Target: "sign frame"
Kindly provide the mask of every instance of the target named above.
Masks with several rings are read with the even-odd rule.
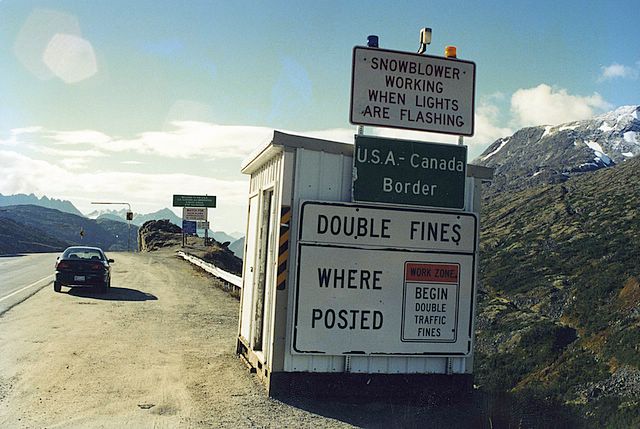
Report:
[[[408,316],[411,312],[407,310],[407,302],[409,298],[408,287],[409,283],[417,285],[426,283],[434,285],[440,284],[444,284],[448,286],[456,286],[455,293],[455,316],[454,325],[457,326],[459,314],[460,292],[461,287],[459,274],[461,270],[460,263],[453,263],[445,264],[438,262],[412,261],[406,261],[404,266],[403,297],[403,301],[401,327],[401,342],[432,343],[440,342],[445,343],[454,343],[457,341],[458,329],[453,330],[453,339],[435,340],[437,339],[425,340],[414,338],[409,338],[406,332],[409,329]],[[430,279],[420,282],[416,279],[407,279],[407,268],[412,265],[418,265],[435,267],[436,266],[456,266],[456,272],[457,282],[445,281],[440,283],[432,279]],[[474,317],[472,312],[470,318]]]
[[[191,195],[173,194],[173,207],[192,207],[196,208],[207,207],[216,208],[216,196],[200,195]]]
[[[195,222],[197,222],[197,229],[205,230],[210,228],[210,223],[208,220],[204,221],[205,220],[200,220]]]
[[[353,47],[349,121],[353,124],[385,127],[438,133],[470,137],[474,135],[475,121],[476,62],[461,59],[419,54],[410,52],[360,46]],[[367,80],[372,73],[366,74],[366,68],[357,59],[359,55],[370,55],[366,53],[389,57],[389,60],[404,61],[415,64],[416,73],[406,73],[407,67],[400,71],[403,75],[395,76],[395,83],[391,89],[398,89],[398,77],[403,78],[403,86],[407,86],[404,78],[412,79],[412,88],[416,80],[421,82],[417,85],[423,90],[411,89],[408,93],[406,88],[401,88],[397,91],[387,91],[385,96],[387,104],[379,106],[380,112],[374,112],[369,119],[365,114],[367,109],[363,107],[363,99],[368,97],[371,102],[371,94],[366,96],[368,88],[379,91],[383,88],[389,88],[385,82],[386,76],[392,76],[396,69],[385,75],[381,73],[382,77],[371,86]],[[465,79],[460,79],[460,72],[441,72],[445,77],[449,74],[450,78],[457,77],[464,85],[451,85],[444,90],[442,80],[432,81],[433,91],[426,91],[427,79],[408,77],[423,74],[427,76],[427,67],[433,67],[440,62],[444,68],[461,66],[464,70]],[[421,110],[415,110],[415,121],[410,119],[411,114],[406,112],[404,121],[401,112],[392,106],[407,105],[401,94],[414,96],[414,107]],[[460,115],[453,115],[454,124],[434,125],[426,123],[429,117],[435,122],[435,115],[452,115],[444,112],[459,111]],[[434,104],[437,108],[451,105],[451,109],[435,109],[428,104]],[[439,97],[432,97],[431,103],[425,94],[435,93]],[[451,117],[447,116],[443,118],[450,122]],[[418,118],[424,118],[423,123],[418,122]],[[457,124],[458,120],[464,121],[462,125]],[[367,57],[363,57],[363,63],[367,61]]]
[[[385,207],[339,202],[302,201],[300,205],[300,218],[298,226],[297,261],[291,341],[290,345],[292,354],[311,355],[419,356],[458,357],[467,357],[473,354],[473,330],[476,301],[476,291],[478,248],[478,218],[476,213],[447,212],[399,207]],[[457,293],[456,302],[460,301],[460,293],[465,293],[464,305],[455,310],[456,337],[460,331],[461,336],[454,341],[406,341],[401,338],[404,328],[406,299],[405,295],[406,285],[401,277],[396,287],[400,296],[394,300],[401,302],[402,308],[394,309],[401,313],[399,321],[391,321],[393,327],[398,326],[397,338],[391,340],[396,346],[398,350],[389,350],[389,344],[383,345],[375,343],[368,351],[348,349],[340,351],[328,348],[319,343],[319,347],[309,347],[309,341],[304,339],[309,332],[308,322],[301,323],[302,312],[308,317],[309,292],[313,295],[311,284],[301,285],[301,275],[308,279],[315,266],[305,268],[307,274],[302,273],[306,250],[311,252],[325,252],[329,255],[334,254],[341,260],[340,253],[360,252],[362,257],[359,261],[370,260],[373,253],[376,260],[404,260],[399,269],[405,277],[405,267],[407,263],[446,265],[459,265],[458,274],[464,271],[465,281]],[[418,216],[426,212],[435,215],[470,216],[473,220],[472,229],[468,233],[473,235],[471,247],[464,245],[460,252],[438,249],[431,246],[422,249],[410,246],[402,247],[393,247],[383,243],[361,242],[322,242],[303,232],[310,224],[305,221],[305,208],[314,205],[325,210],[334,207],[349,207],[353,209],[371,209],[383,212],[409,212]],[[308,296],[307,300],[301,304],[301,297]],[[319,210],[310,215],[316,217]],[[468,304],[468,316],[464,313]],[[468,332],[465,321],[468,317]],[[382,310],[390,311],[383,305]],[[375,345],[381,349],[374,350]],[[398,273],[392,275],[398,277]]]
[[[464,145],[460,145],[385,138],[361,135],[355,135],[353,162],[352,201],[359,202],[407,206],[464,210],[465,196],[468,148]]]
[[[431,251],[445,253],[478,253],[478,234],[479,222],[478,215],[472,212],[450,211],[431,209],[422,209],[411,207],[385,206],[370,204],[343,202],[309,201],[301,201],[300,208],[300,214],[298,224],[298,242],[344,246],[388,249],[393,248],[412,251]],[[395,240],[384,242],[379,238],[353,235],[349,241],[331,240],[320,236],[316,233],[306,233],[305,225],[308,218],[307,214],[312,213],[312,209],[304,210],[313,206],[318,207],[318,212],[322,211],[327,217],[327,211],[333,208],[346,210],[355,210],[364,217],[368,217],[377,212],[394,212],[408,214],[423,215],[442,216],[452,221],[456,220],[462,223],[473,223],[469,225],[474,231],[472,242],[462,236],[457,244],[452,240],[442,243],[437,246],[421,244],[418,240],[417,244],[408,244],[404,241]],[[416,225],[420,230],[415,233],[422,238],[423,233],[429,233],[420,225]],[[337,215],[344,216],[344,212]],[[393,233],[393,228],[388,232]]]
[[[183,207],[183,219],[193,221],[207,221],[208,217],[208,207]]]
[[[414,356],[467,357],[472,354],[473,346],[473,330],[476,301],[476,272],[475,268],[477,257],[476,253],[460,255],[471,260],[468,300],[468,325],[462,325],[458,318],[466,308],[459,307],[456,311],[456,337],[455,342],[447,341],[408,341],[401,338],[405,316],[404,295],[404,284],[399,284],[398,302],[403,306],[397,309],[399,319],[393,326],[397,325],[397,350],[385,349],[385,345],[376,342],[369,351],[355,350],[351,347],[340,350],[332,350],[316,343],[311,347],[302,338],[309,332],[302,322],[301,296],[305,295],[301,292],[302,264],[298,263],[296,269],[296,277],[291,350],[293,354],[308,355],[343,355],[366,356]],[[305,243],[298,243],[298,257],[302,256],[305,249],[317,248],[323,249],[332,254],[337,254],[341,251],[367,251],[371,253],[380,253],[382,257],[395,254],[406,258],[406,262],[414,262],[419,258],[424,258],[423,263],[432,261],[440,257],[447,257],[447,261],[439,261],[445,264],[456,263],[456,253],[443,253],[431,251],[408,251],[401,249],[370,249],[348,246],[328,245]],[[403,272],[405,264],[402,264],[399,269]],[[335,345],[335,338],[330,343]],[[457,333],[463,331],[462,337]]]
[[[192,235],[197,234],[196,221],[187,220],[183,219],[182,222],[182,227],[183,235]]]

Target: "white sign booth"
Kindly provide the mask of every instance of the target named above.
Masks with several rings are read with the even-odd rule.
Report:
[[[493,169],[467,165],[464,210],[443,210],[373,204],[352,204],[353,145],[286,134],[276,131],[270,142],[260,148],[242,164],[242,172],[251,175],[237,352],[262,379],[270,395],[305,394],[354,395],[381,392],[415,393],[418,389],[447,385],[469,387],[472,381],[474,319],[476,299],[480,195],[481,183],[492,179]]]

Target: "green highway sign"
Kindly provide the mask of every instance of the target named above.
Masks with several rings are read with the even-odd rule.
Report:
[[[187,195],[173,195],[173,207],[209,207],[216,208],[216,196]]]
[[[353,193],[353,202],[368,202],[442,208],[463,209],[464,203],[466,172],[467,147],[462,145],[430,143],[357,135],[355,139]]]

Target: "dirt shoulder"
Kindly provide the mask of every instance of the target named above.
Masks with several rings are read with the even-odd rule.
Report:
[[[0,317],[0,427],[21,428],[45,427],[76,428],[128,428],[273,427],[343,427],[346,423],[267,398],[263,389],[234,354],[238,319],[238,301],[214,286],[215,280],[192,267],[169,250],[150,253],[109,253],[115,260],[111,292],[104,296],[89,289],[70,291],[66,287],[60,295],[47,287]]]

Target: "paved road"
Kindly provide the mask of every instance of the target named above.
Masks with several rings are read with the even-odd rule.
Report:
[[[30,254],[15,256],[4,256],[0,257],[0,314],[32,295],[43,287],[50,284],[53,279],[55,261],[59,253],[44,253],[40,254]]]

